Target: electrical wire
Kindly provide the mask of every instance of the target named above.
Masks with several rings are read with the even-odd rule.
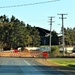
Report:
[[[61,0],[50,0],[52,1],[48,1],[42,2],[32,3],[26,4],[18,5],[6,6],[0,6],[0,8],[8,8],[17,7],[28,6],[33,5],[44,4],[52,2],[56,2]]]

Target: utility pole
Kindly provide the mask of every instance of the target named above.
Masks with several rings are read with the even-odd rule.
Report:
[[[60,18],[58,19],[62,19],[62,33],[63,37],[62,41],[63,47],[63,56],[65,56],[65,48],[64,50],[65,46],[64,34],[64,19],[65,19],[67,18],[63,16],[68,14],[57,14],[62,16],[60,17],[62,18],[58,17]]]
[[[51,38],[52,34],[51,36],[52,26],[52,22],[54,22],[53,19],[55,17],[50,16],[52,17],[48,17],[50,21],[49,20],[50,24],[50,42],[49,40],[50,48],[50,54],[51,52]]]

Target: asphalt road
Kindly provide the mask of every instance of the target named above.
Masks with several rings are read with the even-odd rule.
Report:
[[[45,66],[37,62],[32,58],[2,58],[1,56],[0,61],[0,75],[66,75],[62,73],[51,68],[52,67]]]

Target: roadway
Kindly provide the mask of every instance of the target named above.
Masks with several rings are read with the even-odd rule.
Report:
[[[51,68],[52,67],[45,66],[35,61],[34,58],[5,58],[1,57],[0,60],[0,75],[66,75],[58,71]]]

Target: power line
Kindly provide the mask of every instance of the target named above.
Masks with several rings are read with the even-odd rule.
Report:
[[[52,0],[50,1],[40,2],[34,3],[24,4],[18,5],[6,6],[0,6],[0,8],[8,8],[17,7],[28,6],[33,5],[44,4],[52,2],[56,2],[61,0]]]

